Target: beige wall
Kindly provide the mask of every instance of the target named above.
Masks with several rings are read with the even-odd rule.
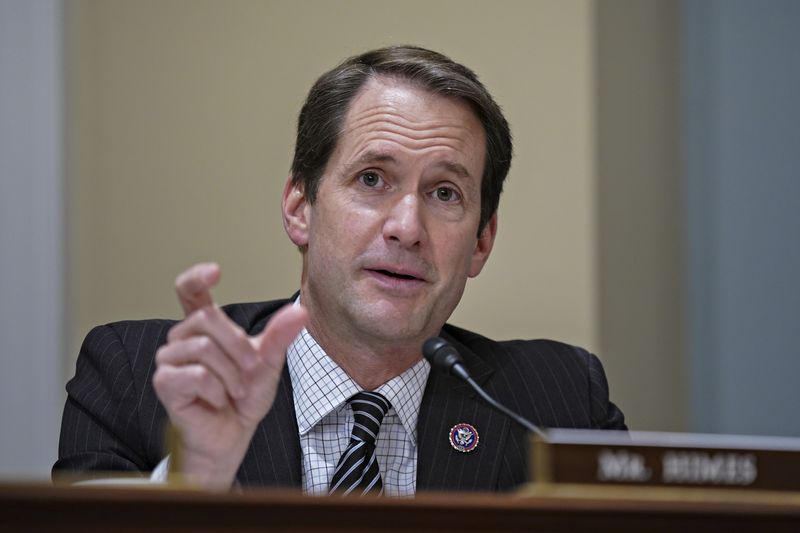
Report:
[[[599,345],[601,353],[616,355],[607,357],[606,371],[613,377],[615,396],[638,429],[685,430],[687,426],[688,393],[684,333],[683,228],[682,175],[680,146],[679,53],[678,3],[668,0],[616,0],[600,2],[595,25],[596,133],[597,222],[596,226]]]
[[[389,43],[413,43],[439,50],[473,67],[507,112],[516,141],[516,155],[501,207],[499,236],[492,259],[480,277],[472,281],[452,321],[495,337],[550,337],[600,350],[596,196],[595,4],[574,0],[526,1],[282,2],[252,1],[78,1],[71,3],[69,64],[70,230],[70,349],[75,354],[81,338],[93,324],[119,319],[179,315],[172,291],[173,276],[194,261],[212,259],[223,265],[223,280],[215,295],[220,303],[289,296],[299,284],[299,257],[284,235],[280,222],[279,197],[290,161],[296,115],[306,91],[317,76],[346,56]],[[598,354],[618,368],[625,367],[625,354]]]

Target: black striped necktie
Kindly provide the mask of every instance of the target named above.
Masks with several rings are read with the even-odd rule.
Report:
[[[369,493],[383,494],[383,487],[375,451],[375,442],[383,419],[390,407],[390,402],[384,397],[378,393],[362,391],[351,397],[348,401],[353,410],[354,422],[350,443],[340,458],[330,483],[330,492],[345,495],[351,493],[361,495]]]

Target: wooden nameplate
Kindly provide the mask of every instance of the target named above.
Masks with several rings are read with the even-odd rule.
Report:
[[[530,488],[540,489],[564,484],[589,486],[598,485],[612,485],[642,487],[653,487],[735,489],[800,492],[800,442],[799,438],[644,432],[551,429],[546,431],[547,440],[532,435],[530,449]]]

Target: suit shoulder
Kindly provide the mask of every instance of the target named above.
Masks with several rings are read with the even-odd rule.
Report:
[[[268,301],[227,304],[221,307],[227,316],[246,331],[250,331],[284,305],[293,300],[289,299],[281,299]],[[121,320],[94,327],[86,338],[108,335],[108,329],[112,330],[124,340],[132,333],[139,333],[145,335],[149,332],[166,331],[181,320],[175,319],[154,318],[150,319]]]
[[[519,412],[526,413],[539,424],[548,427],[561,427],[619,429],[626,429],[623,413],[609,400],[607,380],[600,360],[593,354],[582,348],[561,342],[545,339],[496,341],[470,331],[448,325],[443,330],[488,366],[494,370],[491,382],[498,399]]]
[[[255,333],[266,324],[268,318],[282,307],[291,302],[293,298],[256,302],[228,304],[222,307],[223,311],[235,322],[246,331],[251,334]]]
[[[483,354],[491,358],[529,358],[534,357],[574,359],[584,364],[589,364],[595,356],[583,348],[558,341],[547,339],[530,339],[494,340],[474,332],[448,324],[443,329],[455,339],[478,354]]]

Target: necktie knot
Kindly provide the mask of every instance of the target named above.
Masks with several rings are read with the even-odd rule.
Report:
[[[352,438],[358,440],[371,444],[375,443],[383,419],[387,413],[390,407],[389,401],[384,397],[378,393],[362,391],[351,397],[348,401],[353,411],[354,417],[354,425],[352,434]]]

